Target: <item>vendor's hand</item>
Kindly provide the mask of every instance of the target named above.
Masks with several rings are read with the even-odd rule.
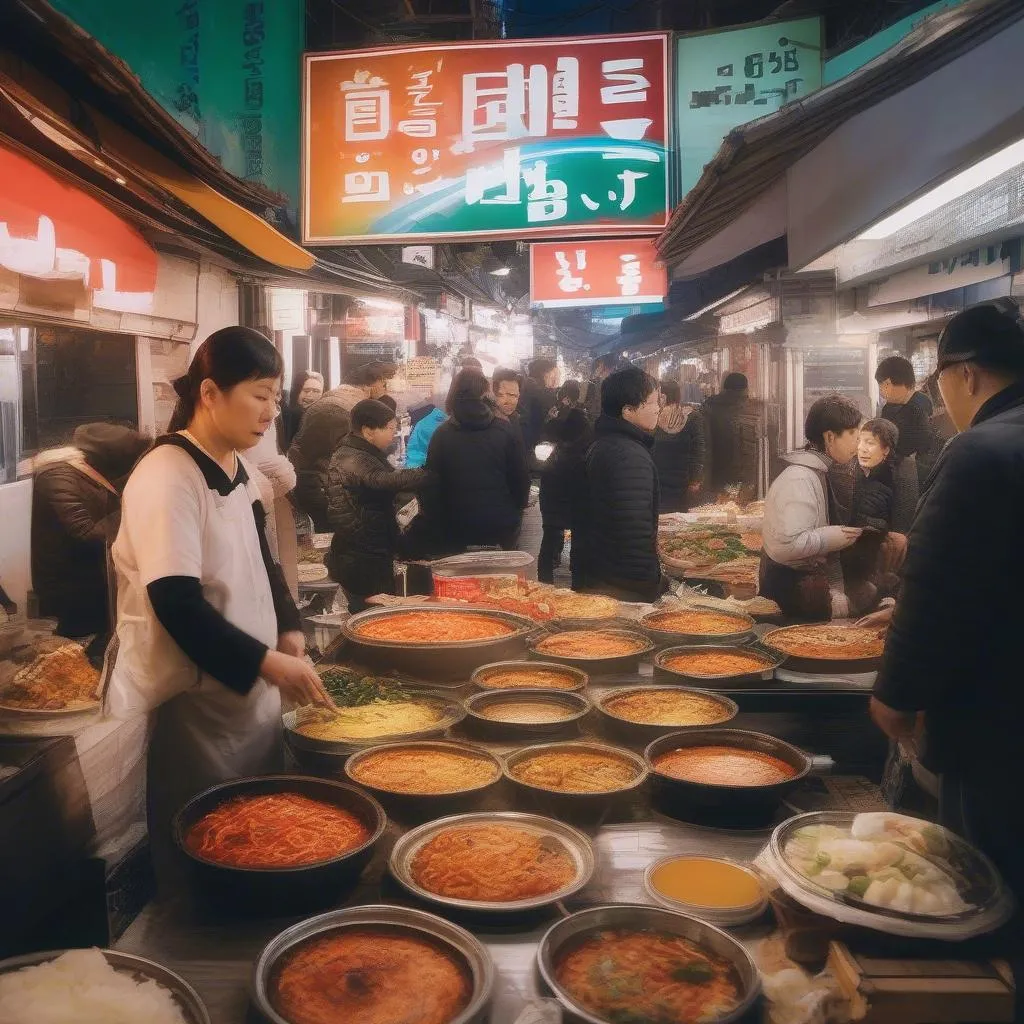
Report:
[[[302,658],[305,654],[305,634],[301,631],[294,631],[280,634],[277,649],[280,652],[298,658]]]
[[[850,547],[859,539],[863,532],[861,528],[842,526],[828,526],[823,528],[824,532],[826,552],[832,553],[840,551]]]
[[[261,665],[261,675],[269,684],[277,687],[281,692],[282,696],[297,705],[319,704],[326,706],[333,706],[333,702],[327,693],[318,674],[310,662],[279,651],[268,651]]]
[[[886,628],[890,625],[894,610],[894,606],[889,606],[874,612],[862,618],[855,623],[857,627],[868,629],[881,629]]]

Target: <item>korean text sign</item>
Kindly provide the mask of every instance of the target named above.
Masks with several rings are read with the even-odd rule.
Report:
[[[657,252],[652,238],[596,240],[585,240],[575,243],[534,243],[531,247],[531,304],[542,308],[661,303],[667,292],[667,274],[663,265],[657,261]]]
[[[666,223],[668,206],[667,34],[649,33],[639,35],[443,44],[306,55],[304,65],[303,182],[303,241],[308,244],[390,240],[421,241],[478,237],[569,236],[657,233]]]
[[[712,159],[727,135],[734,128],[778,110],[783,105],[819,89],[822,83],[822,31],[820,18],[814,17],[679,38],[677,48],[676,104],[681,165],[681,187],[684,195],[697,183],[706,164]]]

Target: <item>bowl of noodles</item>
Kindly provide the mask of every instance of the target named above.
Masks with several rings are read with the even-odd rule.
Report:
[[[537,953],[538,972],[543,983],[569,1015],[588,1024],[623,1024],[627,1022],[685,1021],[689,1024],[730,1024],[743,1018],[757,1001],[761,991],[759,972],[744,947],[727,933],[696,918],[668,910],[640,905],[594,907],[572,915],[553,925],[542,938]]]
[[[551,905],[574,894],[587,884],[596,866],[593,845],[583,833],[565,823],[552,818],[517,812],[479,812],[452,816],[431,821],[404,834],[395,845],[388,864],[393,877],[413,895],[440,906],[467,911],[502,914],[524,912]]]
[[[480,941],[463,928],[426,911],[389,905],[366,905],[331,911],[286,928],[266,945],[254,964],[252,997],[262,1019],[275,1024],[320,1024],[325,1020],[360,1021],[369,1024],[469,1024],[486,1019],[496,981],[496,972],[491,956]]]
[[[269,775],[235,780],[209,788],[189,800],[172,819],[172,840],[187,862],[193,892],[199,905],[208,904],[223,912],[253,916],[274,916],[310,912],[336,904],[357,882],[388,822],[384,810],[373,797],[346,783],[309,776]]]

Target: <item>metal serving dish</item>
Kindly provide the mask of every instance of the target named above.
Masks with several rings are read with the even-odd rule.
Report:
[[[199,902],[229,913],[268,917],[309,912],[336,904],[358,881],[387,825],[386,813],[377,801],[359,789],[337,781],[307,776],[281,774],[243,778],[209,788],[190,799],[176,814],[171,825],[174,843],[187,860],[192,883]],[[363,844],[332,859],[306,866],[271,868],[236,867],[209,860],[192,852],[186,842],[188,830],[203,816],[231,798],[276,793],[294,793],[333,804],[353,814],[369,830],[370,836]]]
[[[373,793],[391,808],[398,809],[416,808],[438,813],[445,813],[462,808],[476,801],[502,782],[502,763],[496,755],[476,745],[451,741],[425,741],[411,742],[407,741],[375,746],[353,754],[345,765],[345,774],[351,782]],[[489,764],[495,771],[494,776],[486,782],[463,790],[436,794],[428,793],[422,794],[388,790],[367,783],[359,778],[357,772],[361,763],[370,757],[389,750],[404,750],[410,748],[431,749],[468,754]]]
[[[686,814],[710,815],[720,824],[752,825],[770,820],[783,798],[814,770],[823,770],[832,763],[827,759],[816,759],[788,743],[763,733],[727,728],[705,728],[670,733],[650,743],[644,753],[655,787],[665,806]],[[660,756],[676,749],[706,746],[724,746],[763,753],[779,759],[794,768],[794,775],[780,782],[766,785],[742,786],[695,782],[676,778],[659,770],[655,763]]]
[[[760,975],[751,957],[740,943],[722,930],[696,918],[669,910],[648,906],[627,904],[591,908],[572,915],[556,923],[545,934],[538,945],[537,968],[544,986],[552,993],[571,1017],[589,1024],[610,1024],[605,1019],[594,1015],[577,1003],[555,978],[555,966],[561,953],[595,932],[621,929],[658,931],[680,936],[729,961],[734,969],[738,983],[739,999],[735,1009],[713,1019],[713,1024],[731,1024],[742,1019],[759,999],[761,990]]]
[[[205,1005],[195,989],[182,977],[161,964],[140,956],[102,948],[101,952],[107,961],[117,972],[131,976],[136,982],[154,981],[170,993],[188,1024],[211,1024],[211,1018]],[[54,950],[23,955],[0,961],[0,975],[6,974],[52,961],[68,950]]]
[[[626,742],[646,744],[665,734],[687,729],[706,728],[708,725],[660,724],[639,722],[616,715],[608,706],[616,699],[639,693],[651,693],[655,694],[674,693],[685,695],[693,695],[704,698],[720,707],[722,716],[720,721],[713,723],[716,727],[724,726],[738,714],[738,705],[725,696],[707,690],[678,686],[636,686],[619,688],[602,694],[595,702],[595,707],[601,718],[602,725],[610,732]]]
[[[871,657],[851,659],[831,659],[790,655],[775,645],[776,640],[794,627],[782,627],[765,633],[761,639],[761,643],[784,659],[788,671],[825,675],[843,674],[841,675],[860,674],[877,671],[880,667],[882,659],[881,655]]]
[[[285,713],[283,717],[286,742],[301,762],[301,755],[306,752],[319,755],[337,755],[343,757],[365,748],[398,741],[414,741],[443,735],[448,729],[462,721],[467,713],[462,701],[449,697],[431,693],[410,691],[409,695],[415,703],[427,704],[437,709],[441,716],[431,727],[406,733],[388,734],[370,738],[345,740],[326,740],[306,736],[298,731],[298,725],[306,717],[317,713],[311,709],[301,708]]]
[[[492,959],[483,944],[466,930],[436,915],[417,909],[386,905],[367,905],[329,912],[295,924],[277,935],[265,946],[254,964],[252,986],[254,1003],[261,1016],[273,1024],[292,1024],[274,1010],[272,999],[273,981],[279,961],[299,945],[316,937],[345,929],[360,928],[382,928],[431,940],[455,954],[462,960],[472,979],[472,994],[467,1007],[447,1024],[471,1024],[486,1020],[496,981],[496,971]]]
[[[556,742],[530,746],[506,755],[504,762],[505,777],[523,794],[529,796],[554,812],[567,812],[595,805],[604,806],[610,801],[623,796],[631,795],[646,782],[649,772],[648,765],[643,757],[627,749],[590,741]],[[532,784],[517,778],[512,772],[515,767],[539,755],[559,752],[578,752],[608,755],[628,762],[635,770],[634,777],[628,784],[617,789],[597,792],[577,792],[552,789]]]
[[[695,606],[691,608],[670,609],[664,608],[646,613],[639,620],[639,627],[658,645],[736,645],[750,639],[755,623],[750,616],[740,613],[721,611],[717,609]],[[705,612],[727,617],[735,621],[736,629],[728,633],[719,634],[688,633],[659,628],[656,621],[661,617],[676,613],[691,612]]]
[[[585,689],[589,682],[589,675],[581,669],[557,661],[525,660],[504,661],[487,664],[479,667],[471,675],[471,682],[480,689],[490,692],[514,692],[518,690],[558,689],[544,686],[496,688],[487,685],[486,681],[489,676],[501,671],[512,669],[533,670],[541,669],[553,671],[572,678],[574,682],[572,687],[559,690],[559,692],[577,692]]]
[[[735,689],[751,687],[773,679],[775,670],[786,660],[785,656],[758,643],[752,643],[744,645],[702,644],[670,647],[660,651],[654,657],[654,680],[659,683],[694,684],[705,689]],[[714,676],[682,671],[668,667],[667,662],[679,655],[691,653],[709,654],[718,652],[754,654],[764,659],[764,669],[732,675]]]
[[[636,642],[637,650],[627,654],[592,658],[569,656],[562,656],[538,649],[539,644],[551,636],[558,635],[558,632],[545,634],[530,641],[529,649],[536,659],[577,668],[592,675],[625,673],[638,671],[640,660],[654,650],[655,644],[645,635],[636,631],[620,629],[588,630],[583,631],[593,631],[613,636],[627,638]]]
[[[554,689],[525,689],[487,691],[476,694],[466,699],[465,708],[468,718],[478,730],[492,736],[520,737],[559,733],[571,728],[592,711],[592,703],[580,694]],[[483,711],[494,706],[538,704],[553,705],[565,714],[557,720],[537,722],[506,720],[488,717]]]
[[[591,841],[582,832],[558,820],[538,815],[515,812],[481,812],[451,816],[429,822],[408,832],[399,839],[392,850],[388,866],[394,878],[411,893],[424,900],[457,910],[507,914],[524,912],[553,904],[579,891],[588,883],[596,867],[596,859]],[[412,877],[412,863],[420,848],[440,833],[449,829],[464,826],[507,824],[536,833],[552,843],[559,844],[576,864],[576,876],[572,883],[556,891],[540,896],[508,902],[493,902],[462,899],[435,894],[421,887]]]
[[[537,623],[524,616],[490,608],[473,606],[419,605],[405,608],[375,608],[355,614],[343,624],[343,633],[349,644],[354,660],[371,668],[402,673],[427,680],[464,680],[479,666],[492,662],[517,657],[525,653],[528,636],[537,629]],[[435,643],[391,641],[362,637],[358,632],[360,625],[372,620],[401,617],[410,614],[474,614],[500,620],[513,627],[513,632],[489,639],[466,641],[443,641]]]

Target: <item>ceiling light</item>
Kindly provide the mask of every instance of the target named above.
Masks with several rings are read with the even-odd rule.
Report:
[[[127,180],[120,176],[116,176],[115,179],[116,183],[124,187],[127,183]]]
[[[931,213],[976,189],[1016,166],[1024,162],[1024,138],[969,167],[872,226],[858,236],[856,240],[875,241],[886,239],[915,221]]]
[[[510,275],[511,269],[507,266],[502,266],[490,271],[493,276],[506,277]]]

